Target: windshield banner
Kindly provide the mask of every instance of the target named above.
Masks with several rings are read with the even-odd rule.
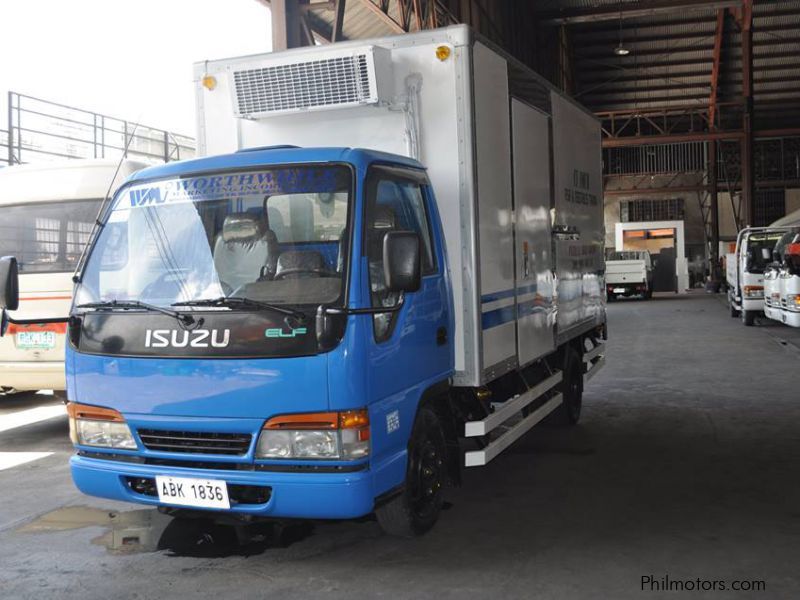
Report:
[[[131,208],[146,207],[160,204],[219,200],[236,198],[251,195],[273,196],[290,194],[333,193],[349,190],[350,176],[348,171],[340,166],[332,166],[325,168],[284,168],[265,171],[218,174],[160,181],[129,187],[117,203],[117,208]]]

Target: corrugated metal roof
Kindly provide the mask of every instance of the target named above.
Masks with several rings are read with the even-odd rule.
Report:
[[[679,104],[707,104],[710,96],[712,59],[718,10],[724,10],[725,2],[698,2],[690,11],[679,8],[666,10],[664,0],[654,4],[648,0],[501,0],[471,0],[472,16],[482,30],[503,46],[498,36],[505,32],[507,48],[524,58],[540,54],[548,39],[542,32],[553,31],[554,25],[543,26],[540,20],[579,13],[584,19],[566,25],[574,64],[575,97],[594,111],[642,109]],[[800,0],[753,0],[753,73],[756,116],[769,116],[780,102],[799,106],[795,111],[800,124]],[[346,39],[362,39],[398,33],[397,23],[401,23],[398,0],[347,0],[343,34]],[[718,101],[737,101],[742,93],[741,35],[733,15],[726,12],[718,95]],[[317,30],[329,36],[332,27],[333,11],[321,5],[309,10],[309,19]],[[639,16],[620,19],[615,16],[615,9],[640,11]],[[613,49],[620,43],[620,24],[623,44],[631,53],[624,57],[616,56]],[[454,0],[439,0],[439,9],[449,6],[453,12],[464,4]],[[525,43],[537,46],[534,52],[520,52]],[[641,10],[658,5],[659,11],[642,15]],[[498,15],[505,15],[506,21],[486,23]],[[388,16],[379,14],[378,6],[388,6]],[[552,68],[552,64],[540,61],[541,69]],[[416,30],[418,24],[411,18],[410,30]],[[601,13],[596,20],[591,18],[592,10]],[[763,110],[758,106],[761,101],[768,101]]]

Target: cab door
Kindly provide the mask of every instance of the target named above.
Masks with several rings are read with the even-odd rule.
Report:
[[[372,320],[371,327],[367,328],[365,346],[368,350],[367,387],[371,407],[373,460],[378,460],[405,450],[420,396],[432,385],[446,381],[453,371],[451,302],[441,232],[432,191],[424,171],[374,166],[368,172],[365,190],[365,211],[363,247],[361,251],[362,269],[362,284],[372,307],[393,306],[402,301],[401,310],[364,317]],[[422,285],[417,292],[401,295],[386,291],[383,270],[383,238],[388,231],[414,231],[420,237]],[[404,465],[402,471],[395,472],[392,478],[404,476]]]

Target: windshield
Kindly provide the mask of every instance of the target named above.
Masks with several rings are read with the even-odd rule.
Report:
[[[33,202],[16,205],[3,205],[0,209],[0,256],[16,256],[21,273],[45,273],[72,272],[76,266],[96,219],[102,200],[97,198],[88,200],[47,202]]]
[[[754,234],[749,236],[747,240],[747,272],[757,274],[763,274],[767,265],[772,262],[772,252],[776,244],[782,236],[782,233],[770,233],[768,234]],[[764,257],[763,249],[767,249],[769,258]]]
[[[348,166],[278,167],[242,172],[220,172],[126,186],[118,193],[90,255],[76,293],[76,304],[121,300],[136,300],[160,306],[231,296],[288,305],[332,303],[340,298],[343,290],[346,243],[345,230],[350,212],[352,177]]]

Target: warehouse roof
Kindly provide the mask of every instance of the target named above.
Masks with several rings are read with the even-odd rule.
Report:
[[[581,102],[594,112],[625,111],[670,106],[708,106],[712,92],[712,69],[719,16],[722,20],[717,101],[739,103],[742,97],[742,0],[507,0],[500,2],[493,0],[436,0],[346,0],[341,39],[365,39],[464,21],[573,94]],[[800,4],[795,0],[755,1],[752,8],[753,93],[756,119],[760,126],[784,126],[790,121],[800,125]],[[330,39],[334,27],[336,2],[311,2],[304,12],[308,23],[319,41]],[[553,44],[564,45],[563,51],[574,63],[569,83],[555,80],[551,56]],[[614,52],[619,45],[630,52],[622,57]],[[552,35],[562,27],[567,31],[563,38]],[[419,19],[414,6],[421,7]]]

